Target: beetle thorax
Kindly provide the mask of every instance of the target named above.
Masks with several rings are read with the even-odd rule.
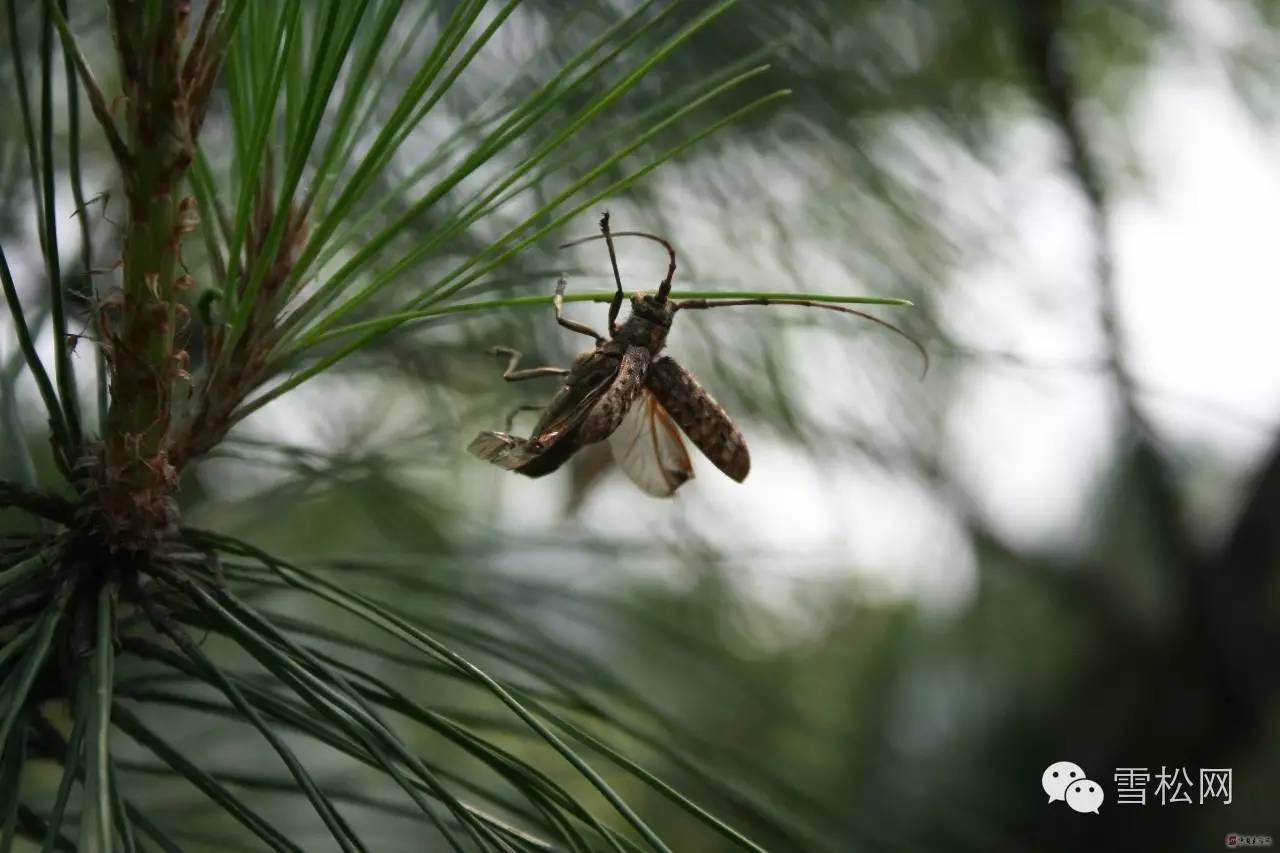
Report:
[[[660,301],[654,296],[647,294],[637,294],[631,298],[631,313],[613,336],[613,340],[629,346],[641,346],[655,354],[662,349],[669,331],[675,307],[665,299]]]

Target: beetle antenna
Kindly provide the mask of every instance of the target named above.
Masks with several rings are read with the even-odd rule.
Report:
[[[673,303],[675,309],[695,309],[699,310],[723,307],[750,306],[786,305],[829,310],[856,316],[874,323],[893,332],[910,342],[922,357],[923,367],[920,378],[924,379],[930,367],[930,360],[927,350],[917,339],[894,324],[866,312],[842,306],[799,299],[783,299],[763,298],[718,300],[696,299],[679,300]]]
[[[608,241],[612,250],[612,237],[638,237],[648,239],[660,244],[666,249],[669,256],[669,267],[666,276],[660,284],[657,293],[657,301],[665,301],[671,288],[676,268],[676,253],[672,245],[666,240],[652,233],[633,231],[623,231],[581,238],[562,244],[559,248],[564,249],[596,240],[604,239]],[[607,227],[607,219],[602,217],[602,230]]]
[[[609,212],[604,210],[599,223],[602,235],[605,239],[608,249],[613,274],[615,279],[616,289],[615,294],[610,304],[608,316],[608,327],[611,335],[617,333],[617,320],[624,298],[624,293],[609,224],[610,216]]]

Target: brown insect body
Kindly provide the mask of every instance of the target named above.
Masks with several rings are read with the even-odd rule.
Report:
[[[557,374],[567,377],[526,440],[506,432],[482,431],[467,448],[471,453],[496,465],[536,478],[557,470],[581,447],[608,439],[619,464],[642,489],[656,496],[670,495],[694,474],[680,435],[682,431],[724,474],[741,483],[751,470],[745,439],[716,400],[674,359],[661,355],[676,311],[740,305],[789,305],[825,309],[862,317],[907,337],[929,362],[923,347],[895,326],[858,310],[800,299],[767,297],[713,301],[702,299],[670,300],[668,296],[676,268],[675,251],[666,240],[644,232],[610,232],[607,212],[600,221],[601,235],[571,242],[567,246],[598,239],[606,240],[617,288],[609,310],[609,338],[563,316],[564,277],[559,280],[553,303],[558,324],[596,339],[596,346],[578,357],[569,370],[550,366],[517,370],[520,353],[503,347],[494,350],[512,357],[504,376],[509,382]],[[632,295],[630,316],[619,326],[616,321],[624,296],[612,240],[616,236],[644,237],[664,245],[671,261],[656,294]]]
[[[564,382],[535,425],[528,440],[502,432],[482,432],[468,449],[481,458],[534,478],[557,470],[581,447],[611,438],[642,395],[651,394],[664,417],[668,415],[718,466],[737,481],[744,479],[750,467],[744,439],[717,402],[681,367],[669,357],[656,358],[665,345],[675,311],[675,304],[647,293],[631,297],[631,315],[604,340],[575,360]],[[651,491],[667,494],[692,477],[692,471],[679,466],[661,479]]]
[[[632,298],[632,316],[613,332],[611,339],[598,343],[595,349],[585,352],[576,359],[567,380],[533,430],[534,441],[567,416],[578,410],[585,400],[591,400],[590,410],[584,417],[578,431],[579,443],[588,444],[605,439],[614,431],[644,386],[644,381],[654,357],[664,347],[673,314],[671,303],[657,302],[654,296],[640,295]]]
[[[750,468],[744,439],[716,401],[672,358],[657,358],[664,346],[678,305],[666,298],[675,269],[674,252],[668,247],[672,262],[657,294],[638,294],[630,298],[631,314],[620,326],[615,322],[623,297],[620,280],[610,312],[610,338],[562,317],[564,279],[559,282],[555,301],[557,320],[564,326],[597,339],[596,347],[580,355],[567,371],[554,368],[515,369],[520,354],[502,349],[513,357],[504,378],[517,380],[561,373],[567,377],[526,439],[503,432],[482,431],[467,449],[494,464],[535,478],[556,471],[581,447],[618,436],[619,428],[629,419],[625,445],[614,444],[615,456],[635,481],[651,494],[668,495],[694,475],[677,425],[728,475],[741,482]],[[602,236],[609,242],[611,261],[614,257],[607,215],[601,221]]]

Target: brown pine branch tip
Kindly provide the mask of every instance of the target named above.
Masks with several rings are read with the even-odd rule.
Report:
[[[217,443],[229,428],[232,411],[263,377],[276,319],[283,306],[282,290],[308,230],[295,205],[287,205],[284,236],[271,258],[263,259],[276,207],[270,167],[256,191],[252,223],[240,258],[238,292],[244,293],[251,270],[261,272],[256,298],[249,300],[250,320],[225,353],[218,328],[207,332],[206,355],[212,368],[194,385],[184,339],[191,316],[180,300],[196,286],[220,291],[223,281],[197,282],[182,259],[187,238],[202,228],[196,200],[182,189],[198,150],[198,139],[225,56],[227,20],[222,0],[209,0],[188,39],[192,7],[189,0],[161,3],[149,14],[149,4],[126,0],[109,0],[110,30],[118,66],[119,92],[104,92],[57,3],[52,8],[61,41],[120,170],[126,209],[120,256],[121,287],[95,298],[97,339],[107,359],[110,399],[101,441],[78,469],[85,510],[76,516],[91,519],[95,533],[110,550],[150,553],[175,535],[178,519],[175,495],[182,466]],[[52,506],[26,497],[22,503],[48,510]]]

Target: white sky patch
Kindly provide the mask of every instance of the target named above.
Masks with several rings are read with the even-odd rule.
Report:
[[[1186,66],[1185,54],[1153,72],[1129,125],[1139,131],[1136,146],[1150,180],[1145,193],[1114,200],[1112,223],[1120,314],[1129,347],[1128,356],[1142,388],[1142,404],[1172,450],[1195,448],[1244,475],[1269,446],[1280,407],[1280,366],[1272,328],[1280,310],[1273,227],[1280,218],[1280,171],[1275,154],[1280,136],[1260,129],[1211,64]],[[960,282],[952,314],[975,347],[1011,352],[1025,359],[1028,368],[996,367],[972,376],[962,405],[951,414],[956,469],[999,530],[1021,545],[1069,542],[1085,523],[1094,488],[1111,457],[1113,398],[1104,377],[1089,366],[1101,352],[1083,204],[1057,168],[1056,156],[1033,131],[1022,135],[1009,180],[1033,186],[1008,211],[1015,230],[1001,255]],[[1220,514],[1232,511],[1219,500],[1209,504]],[[1205,518],[1212,527],[1225,519]]]
[[[1119,206],[1115,216],[1122,303],[1136,371],[1155,391],[1146,398],[1152,414],[1175,444],[1209,444],[1236,466],[1250,466],[1271,439],[1263,425],[1274,424],[1280,411],[1280,352],[1274,331],[1280,312],[1276,224],[1280,219],[1280,135],[1261,131],[1236,100],[1224,95],[1227,82],[1209,68],[1169,69],[1135,116],[1135,126],[1147,126],[1142,149],[1154,177],[1152,200],[1132,200]]]

